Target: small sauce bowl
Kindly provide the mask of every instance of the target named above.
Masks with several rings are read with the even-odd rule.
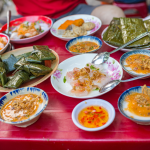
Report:
[[[102,47],[102,41],[98,38],[94,36],[82,36],[74,38],[67,42],[65,48],[66,46],[67,51],[68,51],[73,54],[75,55],[79,54],[83,54],[83,53],[77,52],[73,52],[69,50],[71,46],[77,44],[77,42],[83,42],[87,41],[96,43],[96,44],[100,46],[96,49],[86,52],[85,53],[92,53],[98,50]]]
[[[90,100],[86,100],[81,102],[77,105],[75,107],[72,112],[72,120],[77,127],[83,130],[88,131],[98,131],[103,129],[109,126],[113,121],[115,117],[115,110],[113,106],[108,102],[104,100],[100,99],[88,99]],[[90,106],[97,106],[105,108],[107,110],[109,117],[108,121],[102,126],[94,128],[89,128],[85,127],[79,123],[78,117],[81,110],[87,107],[89,107]]]

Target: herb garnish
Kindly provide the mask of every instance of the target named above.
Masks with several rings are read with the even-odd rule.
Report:
[[[64,76],[63,81],[65,84],[66,80],[66,76]]]

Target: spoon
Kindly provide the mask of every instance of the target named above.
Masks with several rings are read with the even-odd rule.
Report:
[[[11,11],[9,9],[7,12],[7,27],[6,31],[3,32],[8,35],[10,38],[11,35],[9,30],[11,17]],[[14,45],[10,43],[9,42],[10,48],[10,50],[13,50],[14,49]]]
[[[7,12],[7,28],[5,32],[5,34],[6,34],[10,37],[9,29],[11,16],[11,11],[9,9]]]
[[[95,64],[100,64],[105,63],[108,59],[110,55],[111,54],[120,50],[128,45],[129,45],[134,42],[150,34],[149,32],[144,32],[146,33],[143,33],[138,36],[132,40],[128,42],[120,47],[119,47],[114,50],[110,52],[103,52],[99,53],[93,58],[92,63]]]
[[[138,77],[130,78],[132,79],[122,80],[113,80],[107,83],[103,86],[102,85],[102,89],[101,87],[99,91],[100,93],[104,93],[108,91],[109,91],[119,84],[121,82],[127,82],[135,80],[144,78],[145,77],[150,76],[150,74],[146,74],[148,75],[143,75]]]

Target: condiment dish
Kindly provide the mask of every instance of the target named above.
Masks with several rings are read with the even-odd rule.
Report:
[[[2,119],[0,115],[0,121],[8,124],[14,125],[18,127],[26,127],[36,122],[39,118],[41,114],[44,110],[46,107],[48,103],[48,99],[49,100],[47,95],[46,92],[45,92],[41,89],[33,87],[23,87],[25,88],[20,88],[12,91],[8,93],[2,97],[0,99],[0,114],[1,114],[2,107],[9,101],[13,98],[19,95],[28,94],[32,93],[37,95],[41,97],[43,101],[39,106],[35,114],[31,115],[28,119],[16,122],[7,121]]]
[[[120,59],[120,63],[123,69],[130,75],[134,77],[144,75],[146,75],[142,73],[138,73],[134,71],[128,66],[127,67],[126,59],[130,56],[136,54],[141,54],[146,55],[150,57],[150,51],[149,50],[141,49],[136,49],[138,50],[131,51],[123,54]],[[143,79],[149,78],[149,76],[145,78]]]
[[[10,39],[8,35],[1,33],[0,32],[0,37],[5,37],[7,41],[7,43],[4,48],[0,50],[0,54],[4,53],[8,47],[10,42]]]
[[[121,114],[125,116],[127,118],[133,121],[138,124],[145,125],[150,125],[150,117],[145,117],[139,116],[130,112],[130,111],[126,109],[128,104],[129,103],[125,101],[126,96],[130,95],[130,94],[135,92],[138,93],[142,93],[142,87],[140,86],[135,86],[137,87],[133,87],[129,89],[128,89],[122,93],[118,100],[118,108]],[[150,86],[146,86],[149,88],[150,88]]]
[[[67,51],[68,51],[73,54],[75,55],[78,54],[84,54],[79,52],[74,52],[70,51],[70,47],[76,44],[78,43],[76,42],[83,42],[87,41],[96,43],[99,47],[96,49],[90,51],[84,52],[87,53],[92,53],[98,50],[102,47],[102,41],[98,38],[94,36],[79,36],[81,37],[77,37],[72,39],[66,43],[66,47]]]
[[[77,105],[75,107],[72,112],[72,120],[77,127],[83,130],[88,131],[98,131],[103,129],[109,126],[113,121],[115,117],[115,110],[113,106],[108,102],[102,99],[88,99],[90,100],[86,100],[81,102]],[[102,126],[94,128],[89,128],[85,127],[79,123],[78,116],[81,110],[89,106],[97,106],[102,107],[106,109],[109,115],[109,118],[107,122]]]

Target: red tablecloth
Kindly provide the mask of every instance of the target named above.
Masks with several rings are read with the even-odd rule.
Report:
[[[114,122],[110,126],[103,130],[96,132],[88,132],[81,130],[74,125],[71,118],[71,114],[74,107],[83,100],[71,98],[62,95],[55,91],[51,84],[50,79],[48,79],[36,87],[43,89],[48,94],[49,98],[49,103],[47,107],[42,114],[38,121],[32,125],[26,128],[21,128],[10,125],[0,122],[0,150],[48,150],[52,149],[63,150],[84,150],[99,149],[105,150],[109,149],[131,150],[135,149],[144,150],[149,149],[150,137],[150,126],[139,125],[122,116],[117,107],[117,102],[120,95],[127,89],[136,86],[141,86],[145,84],[150,85],[150,80],[148,79],[129,82],[125,83],[121,83],[115,88],[111,91],[101,96],[97,97],[98,98],[106,100],[111,103],[114,107],[116,112],[116,116]],[[14,46],[17,48],[27,46],[31,46],[36,44],[41,45],[47,45],[58,53],[61,62],[66,59],[73,56],[73,55],[66,51],[65,46],[66,42],[54,37],[49,32],[45,37],[35,42],[27,44],[19,44]],[[103,43],[102,48],[97,52],[104,51],[110,51],[114,49]],[[123,53],[122,50],[111,55],[114,58],[119,61],[120,57]],[[101,38],[101,33],[106,26],[102,26],[100,30],[94,35]],[[123,79],[132,78],[124,71]],[[0,93],[0,97],[4,95],[4,93]]]

